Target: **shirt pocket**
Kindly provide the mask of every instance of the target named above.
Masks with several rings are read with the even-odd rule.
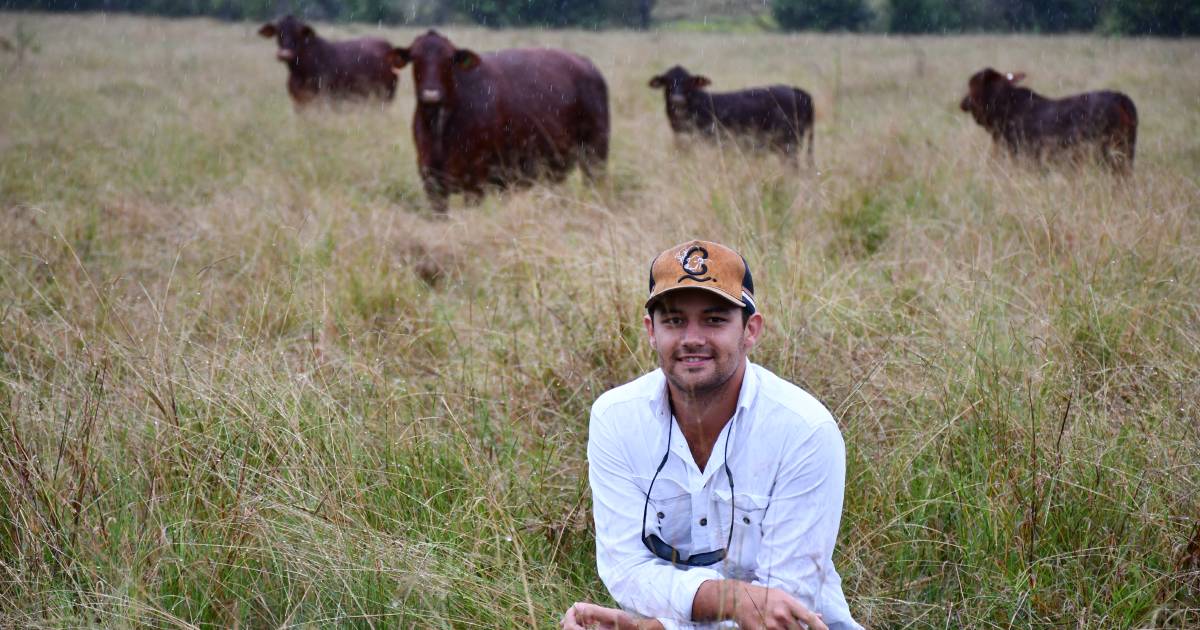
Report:
[[[727,557],[735,566],[728,569],[739,569],[745,572],[751,572],[757,567],[756,558],[763,535],[762,524],[769,501],[769,497],[755,494],[739,492],[734,494],[731,502],[729,489],[718,488],[713,491],[714,510],[722,526],[721,533],[729,542]],[[732,525],[732,537],[728,536]]]
[[[684,488],[674,481],[660,476],[654,483],[646,510],[644,534],[656,534],[666,543],[677,548],[681,547],[685,549],[690,541],[691,499],[690,494]],[[650,486],[650,479],[638,480],[642,487]]]

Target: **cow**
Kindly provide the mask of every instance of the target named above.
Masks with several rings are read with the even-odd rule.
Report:
[[[763,141],[769,147],[796,161],[806,135],[809,166],[813,165],[814,109],[811,95],[798,87],[775,85],[722,93],[710,93],[703,89],[712,83],[707,77],[691,74],[683,67],[677,65],[649,80],[649,88],[663,90],[669,123],[675,134],[699,133],[711,138],[722,132]]]
[[[1104,164],[1117,173],[1124,175],[1130,173],[1134,162],[1138,117],[1134,102],[1125,94],[1113,91],[1095,91],[1059,99],[1047,98],[1016,84],[1025,78],[1025,73],[1001,73],[989,67],[977,72],[968,81],[968,91],[959,105],[962,110],[971,114],[975,121],[989,132],[997,146],[1003,146],[1013,156],[1030,156],[1040,163],[1045,158],[1092,148]]]
[[[311,26],[288,14],[275,22],[263,24],[257,33],[265,38],[276,38],[278,43],[276,58],[287,65],[289,71],[288,90],[297,110],[321,97],[337,100],[358,99],[376,97],[389,101],[393,99],[398,79],[391,65],[393,47],[387,40],[376,38],[366,38],[334,42],[319,37]]]
[[[603,175],[608,154],[610,127],[607,86],[603,77],[589,59],[558,49],[511,49],[482,54],[458,47],[438,32],[431,30],[415,38],[409,47],[393,50],[393,66],[399,69],[411,64],[417,101],[412,124],[419,169],[428,200],[436,212],[445,213],[449,195],[462,192],[476,202],[488,186],[500,188],[545,179],[560,183],[577,162],[587,177],[593,181]]]

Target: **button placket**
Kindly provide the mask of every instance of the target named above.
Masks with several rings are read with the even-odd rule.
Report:
[[[709,512],[710,489],[705,485],[692,494],[692,511],[693,551],[703,551],[707,549],[711,536],[711,528],[707,527]]]

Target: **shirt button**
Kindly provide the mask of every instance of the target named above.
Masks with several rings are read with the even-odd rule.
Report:
[[[750,520],[748,517],[744,516],[743,519],[744,524],[750,524],[751,521]]]
[[[706,526],[707,524],[707,520],[706,518],[702,518],[699,520],[699,524],[702,526]]]
[[[656,515],[659,520],[663,519],[665,517],[664,513],[660,511]]]

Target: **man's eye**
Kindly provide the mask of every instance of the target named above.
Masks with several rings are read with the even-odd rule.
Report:
[[[709,323],[714,324],[721,324],[727,321],[727,319],[723,317],[717,317],[716,316],[708,318]]]

